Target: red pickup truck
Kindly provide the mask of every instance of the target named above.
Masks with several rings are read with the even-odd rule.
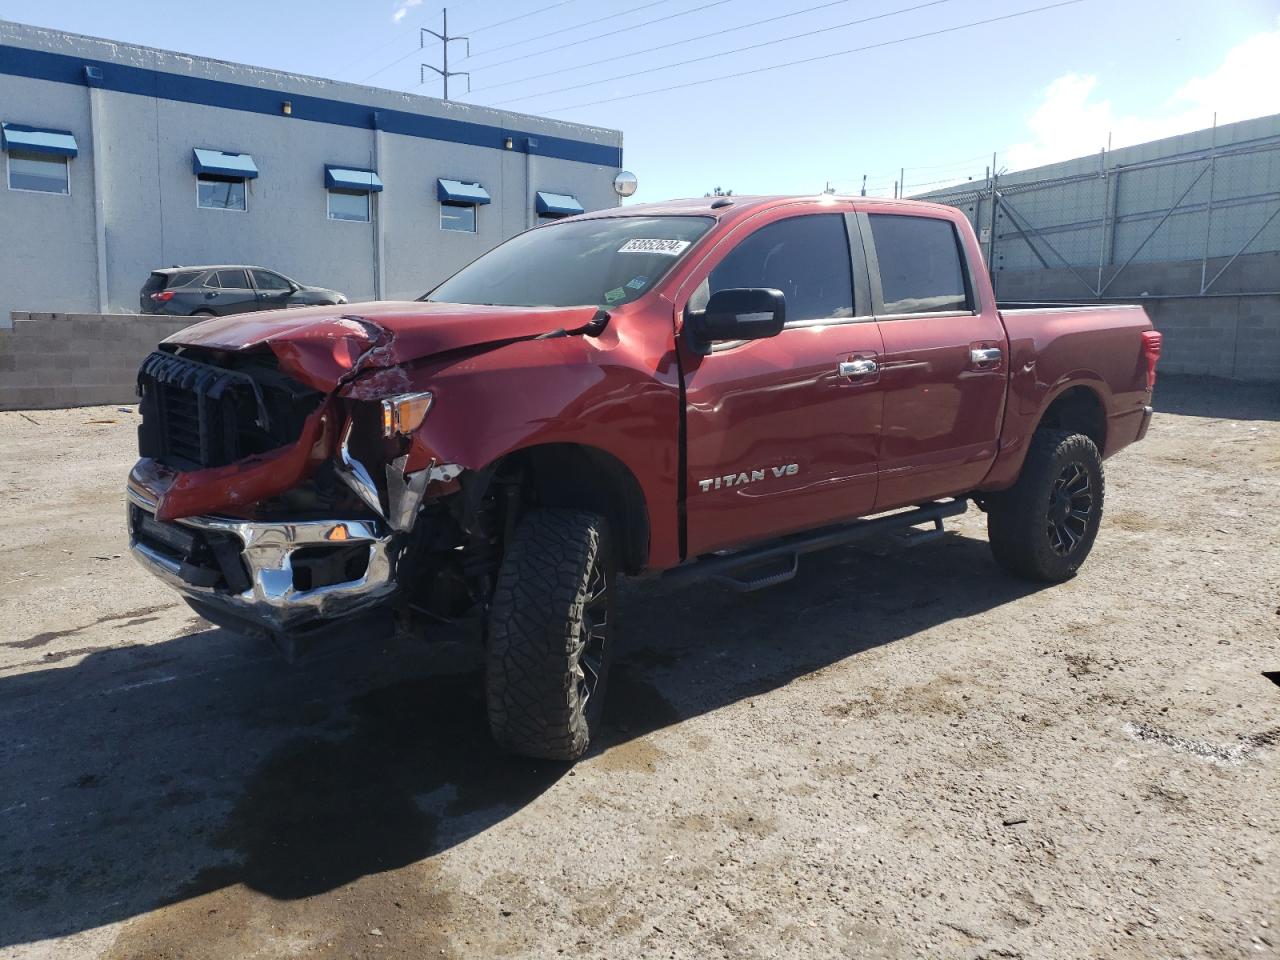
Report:
[[[972,502],[986,512],[994,559],[1015,575],[1053,582],[1072,576],[1091,550],[1103,510],[1103,460],[1146,433],[1160,343],[1141,307],[997,305],[972,228],[961,213],[944,205],[825,196],[689,200],[604,211],[529,230],[478,259],[419,300],[321,307],[212,319],[169,337],[139,370],[141,457],[127,480],[133,554],[212,622],[271,633],[292,648],[336,619],[390,612],[402,629],[471,621],[483,625],[488,711],[495,739],[513,751],[563,760],[582,755],[599,720],[612,652],[616,573],[708,578],[747,591],[793,577],[801,555],[892,528],[927,536]]]

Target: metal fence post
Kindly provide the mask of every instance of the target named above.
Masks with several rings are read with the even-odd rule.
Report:
[[[1094,291],[1096,296],[1100,296],[1103,282],[1103,275],[1107,244],[1107,236],[1109,227],[1110,197],[1110,181],[1109,170],[1107,166],[1107,151],[1104,147],[1100,153],[1100,162],[1103,179],[1102,200],[1102,213],[1099,229],[1099,245],[1097,279]]]
[[[1207,290],[1206,278],[1207,274],[1207,261],[1209,256],[1216,173],[1216,128],[1217,114],[1215,110],[1211,139],[1209,172],[1210,170],[1209,191],[1206,209],[1206,215],[1205,234],[1201,268],[1200,294],[1204,295]]]

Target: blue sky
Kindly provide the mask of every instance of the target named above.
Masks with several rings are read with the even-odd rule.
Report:
[[[907,38],[1045,6],[1053,0],[890,0],[460,0],[449,4],[450,32],[471,35],[471,58],[461,42],[452,48],[453,68],[471,70],[472,94],[455,78],[455,99],[622,129],[625,136],[625,165],[640,177],[639,201],[702,194],[717,185],[741,193],[817,192],[829,181],[843,191],[856,191],[865,172],[870,193],[891,193],[900,168],[906,167],[907,193],[983,173],[993,150],[1010,170],[1094,152],[1112,135],[1116,146],[1208,126],[1216,109],[1221,122],[1280,111],[1280,4],[1274,0],[1092,0],[917,39]],[[48,0],[39,6],[0,0],[0,17],[189,53],[438,96],[438,79],[419,86],[418,26],[440,27],[441,6],[429,0],[223,0],[214,7],[170,0]],[[730,79],[718,77],[808,58],[825,59]],[[638,96],[629,95],[681,84],[683,89]],[[731,50],[772,40],[780,41],[747,52]],[[438,44],[421,52],[438,64]],[[848,55],[825,55],[886,43]],[[649,53],[648,48],[699,38]]]

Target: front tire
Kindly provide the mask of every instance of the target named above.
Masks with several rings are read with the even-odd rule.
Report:
[[[509,542],[498,575],[489,617],[486,659],[486,694],[490,727],[495,740],[506,749],[528,756],[563,761],[574,761],[584,753],[599,727],[613,646],[615,564],[605,519],[591,512],[565,509],[534,509],[521,520]]]
[[[1021,472],[1015,486],[988,499],[988,537],[995,560],[1010,573],[1025,579],[1042,582],[1060,582],[1073,577],[1091,551],[1103,515],[1104,477],[1100,453],[1089,437],[1068,430],[1044,429],[1034,435]]]

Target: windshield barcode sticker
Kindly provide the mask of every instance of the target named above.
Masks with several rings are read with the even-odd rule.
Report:
[[[674,256],[679,255],[690,245],[690,241],[666,239],[648,239],[639,238],[629,240],[617,251],[621,253],[651,253]]]

